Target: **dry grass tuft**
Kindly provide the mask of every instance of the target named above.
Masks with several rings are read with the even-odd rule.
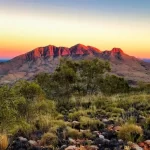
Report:
[[[6,150],[6,149],[8,145],[8,139],[7,135],[3,134],[0,134],[0,150]]]

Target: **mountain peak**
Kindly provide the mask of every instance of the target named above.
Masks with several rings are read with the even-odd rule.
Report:
[[[39,58],[45,58],[63,56],[74,56],[79,55],[83,56],[88,55],[96,55],[100,53],[100,49],[99,51],[98,49],[91,46],[86,46],[82,44],[78,43],[80,44],[77,44],[69,48],[67,47],[57,47],[53,45],[49,45],[44,47],[38,47],[29,52],[25,54],[26,60],[35,60]]]
[[[82,44],[78,43],[80,44],[77,44],[71,47],[70,50],[71,54],[76,55],[96,55],[100,53],[101,51],[98,49],[94,47],[90,46],[86,46]]]
[[[72,48],[86,49],[88,49],[88,47],[82,44],[79,43],[71,47]]]
[[[110,51],[113,53],[119,53],[123,54],[124,53],[122,49],[120,48],[114,48]]]

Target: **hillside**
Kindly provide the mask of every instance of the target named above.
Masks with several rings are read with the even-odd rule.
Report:
[[[150,82],[150,63],[145,62],[134,57],[130,56],[126,54],[119,48],[114,48],[110,51],[101,51],[95,47],[82,45],[83,44],[78,44],[69,48],[67,47],[58,47],[51,45],[43,47],[39,47],[25,54],[16,57],[11,60],[8,61],[0,64],[0,82],[1,84],[6,83],[11,83],[16,81],[20,79],[31,79],[37,74],[41,72],[50,72],[48,73],[54,72],[54,71],[59,63],[60,58],[64,57],[67,58],[75,60],[97,58],[107,60],[111,63],[112,73],[119,75],[124,77],[132,83],[136,82],[137,81],[141,81]]]

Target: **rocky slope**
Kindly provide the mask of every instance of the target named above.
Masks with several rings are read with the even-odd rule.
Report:
[[[150,82],[150,63],[147,63],[134,57],[130,56],[126,54],[119,48],[114,48],[110,51],[103,51],[103,52],[96,48],[91,46],[87,46],[80,44],[75,45],[69,48],[65,47],[58,47],[51,45],[44,47],[39,47],[25,54],[18,56],[7,62],[0,63],[0,84],[7,83],[11,83],[16,81],[20,79],[29,79],[33,78],[33,76],[41,72],[48,72],[50,73],[54,71],[59,63],[60,58],[65,57],[70,58],[74,60],[87,59],[91,59],[96,57],[102,59],[110,61],[112,68],[112,73],[122,76],[131,81],[141,81]]]
[[[106,60],[110,61],[110,62],[112,66],[112,72],[120,76],[122,76],[126,78],[128,80],[132,82],[130,83],[135,83],[133,82],[138,81],[150,82],[150,76],[149,78],[150,72],[150,63],[145,62],[132,56],[130,56],[126,54],[119,48],[114,48],[110,51],[105,51],[101,53],[101,58],[105,59]]]

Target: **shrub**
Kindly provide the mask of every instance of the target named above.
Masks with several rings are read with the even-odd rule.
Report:
[[[76,139],[81,137],[82,135],[82,133],[77,130],[70,127],[67,127],[67,135],[72,138]]]
[[[95,119],[84,116],[83,116],[81,117],[80,118],[80,122],[81,128],[86,129],[96,130],[100,127],[102,127],[102,122],[101,124],[100,120]]]
[[[88,139],[92,137],[92,133],[89,131],[86,130],[82,132],[82,137],[84,138],[88,138]]]
[[[39,116],[39,120],[38,118],[36,125],[37,123],[39,127],[42,131],[47,132],[48,131],[51,126],[52,128],[53,123],[52,125],[52,120],[51,116],[45,115]]]
[[[11,131],[9,131],[11,135],[13,135],[17,133],[19,132],[17,131],[21,131],[25,136],[28,136],[34,129],[35,131],[35,127],[34,124],[30,124],[26,122],[26,121],[21,119],[20,121],[19,119],[18,123],[15,123],[12,129],[9,130]]]
[[[37,123],[39,127],[42,131],[47,132],[50,130],[48,129],[55,128],[56,129],[60,127],[65,127],[66,125],[66,123],[62,120],[57,120],[53,119],[50,115],[44,115],[40,116],[38,121],[37,122]]]
[[[78,110],[80,111],[77,111],[73,113],[71,113],[68,115],[69,119],[71,119],[72,121],[76,121],[74,120],[79,121],[80,116],[86,116],[87,114],[87,112],[83,110]]]
[[[103,88],[101,89],[103,93],[108,95],[109,94],[124,93],[125,93],[129,92],[129,88],[130,90],[128,83],[124,78],[113,75],[106,75],[105,79],[103,83]]]
[[[57,133],[57,129],[62,128],[64,128],[69,125],[69,124],[65,122],[62,120],[51,120],[52,126],[49,128],[49,132],[56,134]]]
[[[56,118],[58,120],[59,120],[62,119],[60,120],[64,119],[64,115],[62,114],[58,114]]]
[[[150,130],[150,117],[146,118],[146,119],[143,123],[144,128],[148,130]]]
[[[110,102],[108,98],[109,97],[103,97],[105,96],[101,97],[97,97],[94,102],[94,106],[95,105],[97,109],[102,109],[107,107],[109,102]]]
[[[51,121],[53,125],[54,126],[59,127],[57,128],[62,127],[64,127],[62,128],[66,127],[66,122],[65,122],[62,120],[51,120]]]
[[[56,135],[52,133],[48,132],[50,133],[46,133],[42,136],[41,143],[45,146],[53,145],[54,147],[57,146],[58,142],[58,139]]]
[[[119,108],[115,107],[110,107],[106,108],[106,111],[110,112],[115,113],[121,114],[124,113],[124,109]]]
[[[119,132],[118,131],[118,136],[122,139],[126,141],[138,142],[142,137],[143,135],[143,131],[141,127],[134,124],[124,124],[121,128]]]

